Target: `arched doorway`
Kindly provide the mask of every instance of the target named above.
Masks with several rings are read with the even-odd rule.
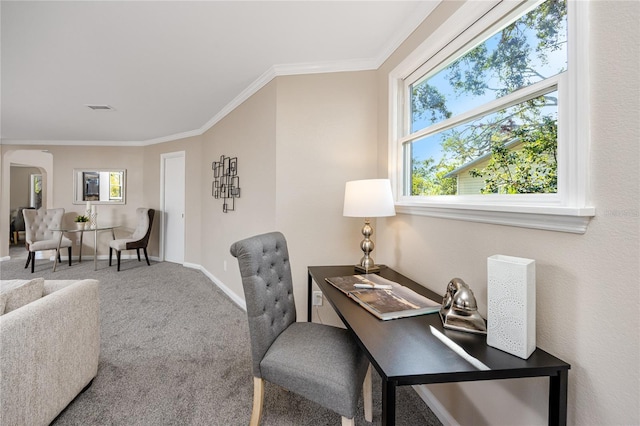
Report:
[[[31,166],[39,169],[42,175],[42,206],[46,208],[50,208],[53,198],[53,154],[49,152],[40,150],[10,150],[4,153],[2,161],[2,183],[0,203],[0,238],[2,242],[0,244],[0,258],[7,258],[9,253],[9,235],[10,231],[11,169],[12,164],[14,165]]]

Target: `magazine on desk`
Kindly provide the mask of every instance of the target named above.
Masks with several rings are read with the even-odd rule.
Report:
[[[406,287],[375,274],[363,274],[326,278],[326,281],[353,299],[369,312],[382,320],[388,320],[439,312],[441,304],[423,296]]]

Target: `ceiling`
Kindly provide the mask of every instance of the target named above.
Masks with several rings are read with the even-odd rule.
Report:
[[[2,143],[45,143],[91,145],[145,145],[203,133],[235,107],[275,76],[308,73],[376,69],[434,8],[437,1],[43,1],[1,1],[1,117],[0,128]],[[86,105],[110,105],[114,110],[92,110]]]

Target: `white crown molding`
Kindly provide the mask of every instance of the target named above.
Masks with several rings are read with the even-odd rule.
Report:
[[[220,111],[199,129],[199,134],[203,134],[239,106],[265,86],[276,77],[281,76],[301,75],[325,73],[359,71],[375,69],[375,60],[369,59],[360,59],[356,60],[297,64],[287,64],[275,65],[270,68],[254,81]]]
[[[97,141],[75,140],[32,140],[10,139],[0,139],[0,145],[24,145],[65,146],[123,146],[127,147],[136,146],[144,146],[146,143],[139,141]]]
[[[158,144],[187,138],[195,136],[199,136],[203,133],[200,127],[200,129],[174,134],[166,136],[160,137],[139,142],[139,146],[146,146]]]
[[[202,134],[208,130],[221,120],[263,87],[276,77],[275,71],[273,67],[271,67],[253,82],[220,111],[199,129],[200,134]]]

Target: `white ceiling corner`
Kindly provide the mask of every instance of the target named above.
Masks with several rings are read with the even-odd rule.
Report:
[[[367,1],[106,1],[102,2],[50,1],[43,2],[2,0],[0,4],[1,34],[1,136],[3,144],[128,145],[146,145],[201,134],[276,76],[285,75],[377,69],[441,1]],[[91,111],[87,104],[110,105],[115,111]]]

